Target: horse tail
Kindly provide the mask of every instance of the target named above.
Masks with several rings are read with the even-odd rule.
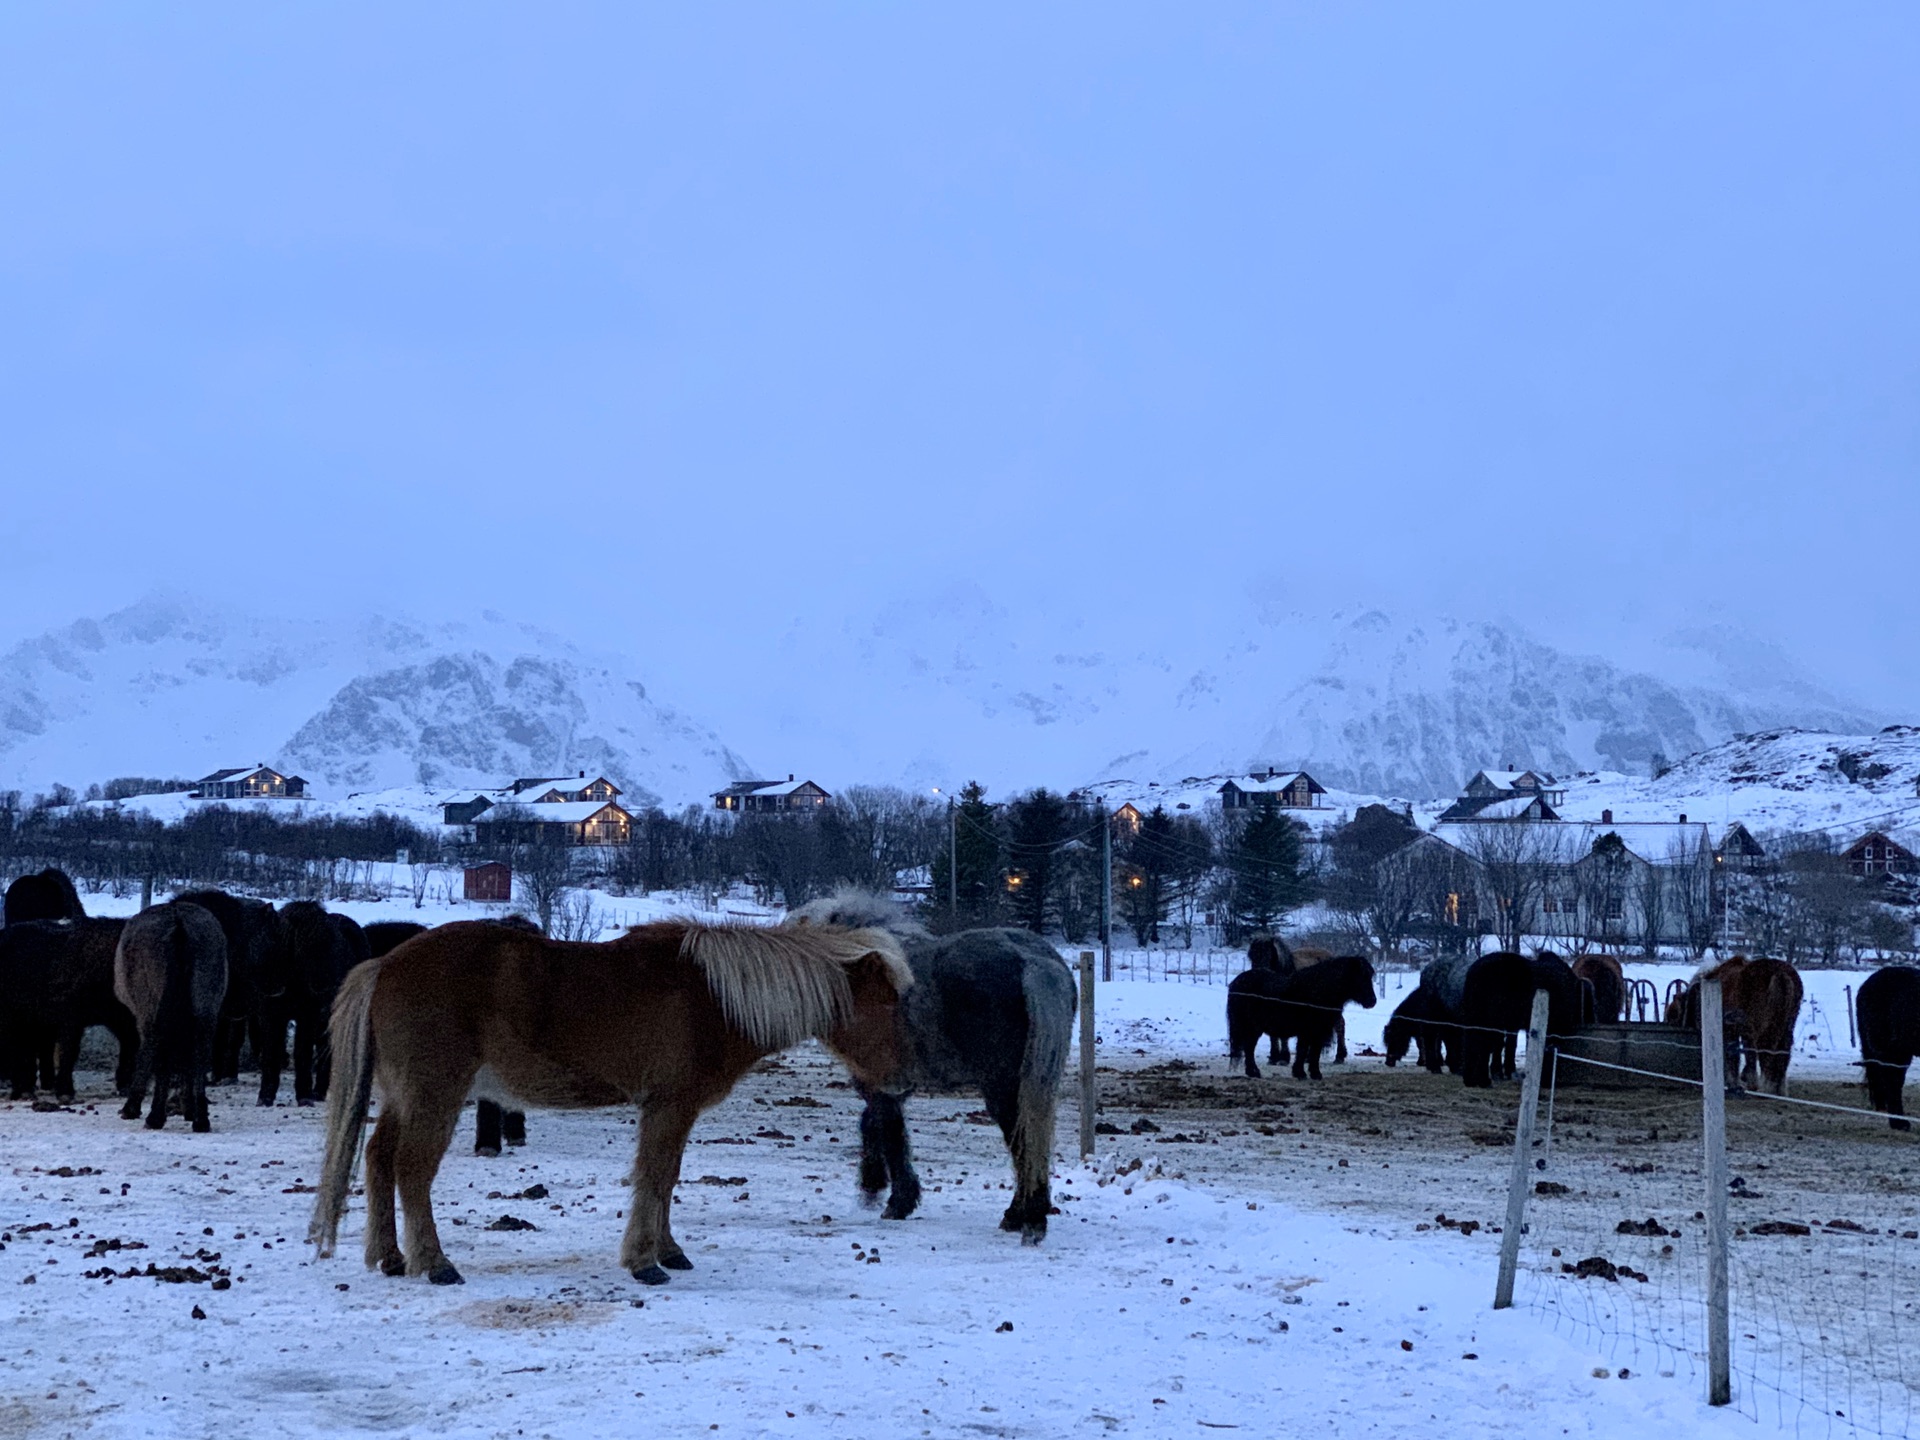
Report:
[[[193,1003],[193,947],[181,911],[175,907],[168,937],[164,973],[155,1026],[154,1066],[159,1074],[187,1074],[192,1067]]]
[[[1071,976],[1059,961],[1037,956],[1023,962],[1021,980],[1027,1015],[1027,1032],[1019,1072],[1015,1132],[1024,1169],[1033,1173],[1018,1176],[1022,1194],[1046,1193],[1052,1161],[1057,1095],[1066,1067],[1078,997]]]
[[[330,1023],[332,1062],[326,1122],[326,1149],[308,1237],[320,1259],[333,1255],[360,1146],[359,1141],[371,1105],[374,1050],[371,1022],[371,1004],[383,961],[375,958],[356,966],[341,984],[332,1011]]]

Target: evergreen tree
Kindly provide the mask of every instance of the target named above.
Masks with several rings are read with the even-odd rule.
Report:
[[[1061,851],[1073,834],[1072,809],[1064,798],[1042,787],[1014,799],[1008,806],[1008,845],[1010,909],[1015,923],[1039,933],[1044,933],[1057,905],[1056,881],[1062,877]]]
[[[1116,878],[1116,905],[1141,946],[1157,943],[1182,865],[1181,846],[1173,820],[1162,806],[1157,806],[1141,820],[1139,828],[1125,847],[1125,874]]]
[[[1228,859],[1232,870],[1233,919],[1242,931],[1269,929],[1287,912],[1307,899],[1307,881],[1304,867],[1303,828],[1276,808],[1261,808],[1242,831]]]
[[[985,799],[985,789],[977,782],[970,782],[959,794],[949,834],[956,843],[951,850],[944,836],[932,862],[932,875],[935,909],[930,918],[936,925],[945,926],[955,917],[960,928],[996,923],[1002,916],[1006,859],[997,809]],[[952,885],[957,877],[958,901],[956,906]]]

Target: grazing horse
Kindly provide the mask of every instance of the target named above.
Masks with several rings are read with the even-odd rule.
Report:
[[[286,984],[282,995],[265,1009],[265,1022],[255,1042],[261,1077],[257,1104],[268,1107],[275,1103],[286,1061],[286,1031],[292,1024],[295,1101],[302,1106],[326,1100],[329,1074],[328,1017],[340,984],[352,967],[368,957],[366,941],[358,925],[346,917],[333,915],[314,901],[294,901],[280,907],[286,930]]]
[[[1261,1035],[1298,1038],[1291,1072],[1296,1079],[1321,1079],[1319,1058],[1334,1036],[1336,1020],[1347,1002],[1371,1008],[1377,1003],[1372,965],[1363,957],[1341,957],[1324,960],[1287,978],[1270,971],[1253,969],[1241,972],[1229,985],[1227,1013],[1231,1060],[1243,1060],[1248,1078],[1261,1078],[1254,1051]]]
[[[0,929],[0,1043],[10,1057],[12,1098],[21,1100],[33,1094],[36,1064],[41,1085],[63,1101],[75,1095],[74,1071],[82,1037],[89,1026],[106,1026],[120,1045],[115,1084],[123,1092],[132,1080],[139,1033],[133,1016],[114,994],[114,960],[125,920],[92,919],[28,922]]]
[[[1593,1019],[1600,1023],[1614,1024],[1621,1020],[1627,989],[1623,968],[1615,956],[1600,954],[1584,954],[1573,959],[1572,968],[1576,976],[1590,984],[1593,991]]]
[[[184,1086],[184,1108],[193,1131],[203,1133],[210,1129],[205,1080],[212,1064],[215,1032],[227,980],[226,941],[217,920],[197,905],[172,902],[147,909],[126,922],[115,956],[115,993],[136,1019],[140,1036],[132,1080],[121,1118],[137,1119],[150,1077],[154,1086],[153,1102],[145,1122],[147,1129],[160,1129],[165,1125],[170,1084],[177,1079]]]
[[[1385,1064],[1392,1068],[1413,1049],[1421,1066],[1434,1074],[1440,1073],[1448,1058],[1448,1037],[1453,1036],[1453,1047],[1457,1051],[1457,1030],[1441,1010],[1433,993],[1422,984],[1408,994],[1396,1008],[1384,1030]],[[1459,1061],[1456,1053],[1453,1063],[1457,1068]]]
[[[264,1049],[270,1014],[277,1013],[288,986],[289,952],[286,921],[270,903],[211,888],[177,894],[174,900],[197,905],[214,916],[227,942],[228,984],[217,1029],[212,1070],[212,1082],[238,1081],[242,1047],[251,1034],[257,1059]]]
[[[1550,1064],[1553,1051],[1552,1037],[1573,1035],[1582,1028],[1586,1007],[1582,982],[1564,961],[1547,951],[1530,960],[1513,952],[1500,952],[1476,959],[1465,972],[1461,1005],[1463,1080],[1468,1087],[1485,1088],[1492,1084],[1495,1059],[1502,1059],[1500,1078],[1511,1078],[1515,1069],[1518,1032],[1529,1027],[1535,989],[1545,989],[1549,994],[1548,1041],[1539,1062]]]
[[[1027,930],[982,928],[935,938],[905,916],[889,896],[850,890],[800,908],[788,923],[872,926],[898,938],[915,980],[900,1009],[908,1064],[903,1080],[916,1089],[977,1091],[1001,1132],[1013,1164],[1016,1188],[999,1226],[1020,1233],[1024,1244],[1036,1244],[1045,1237],[1051,1205],[1050,1179],[1057,1092],[1065,1067],[1078,1000],[1072,975],[1056,949]],[[861,1191],[871,1201],[890,1186],[884,1218],[901,1219],[913,1214],[921,1195],[904,1122],[903,1093],[883,1093],[863,1086]]]
[[[7,888],[3,902],[4,924],[8,926],[36,921],[84,918],[85,912],[72,880],[61,870],[49,866],[37,873],[18,877]]]
[[[1855,999],[1860,1046],[1870,1106],[1887,1114],[1892,1129],[1906,1131],[1912,1123],[1905,1119],[1902,1094],[1909,1065],[1920,1050],[1920,970],[1898,965],[1882,967],[1861,984]]]
[[[897,1010],[913,979],[896,940],[881,931],[821,926],[800,930],[674,922],[642,925],[605,944],[563,942],[480,921],[446,924],[354,969],[341,987],[332,1024],[334,1081],[326,1120],[327,1144],[309,1237],[322,1257],[332,1253],[363,1125],[376,1092],[381,1110],[366,1149],[366,1261],[389,1275],[423,1275],[438,1285],[463,1279],[442,1248],[431,1206],[432,1183],[476,1079],[486,1092],[559,1108],[640,1107],[639,1141],[621,1263],[643,1284],[665,1284],[668,1270],[693,1268],[670,1229],[670,1207],[690,1129],[760,1058],[816,1037],[846,1063],[858,1083],[891,1091],[905,1062]],[[395,1189],[407,1220],[404,1252],[395,1225]]]
[[[1699,1030],[1699,982],[1710,977],[1722,981],[1723,1016],[1730,1052],[1736,1047],[1744,1053],[1739,1082],[1746,1088],[1784,1096],[1796,1022],[1805,989],[1797,971],[1790,963],[1774,959],[1736,956],[1700,972],[1668,1006],[1666,1023]]]

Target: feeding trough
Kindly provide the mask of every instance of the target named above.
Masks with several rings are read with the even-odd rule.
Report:
[[[1573,1062],[1556,1067],[1558,1085],[1597,1088],[1629,1088],[1657,1085],[1666,1080],[1700,1082],[1701,1058],[1698,1031],[1662,1023],[1597,1023],[1556,1042],[1559,1054]],[[1582,1059],[1600,1063],[1583,1065]]]

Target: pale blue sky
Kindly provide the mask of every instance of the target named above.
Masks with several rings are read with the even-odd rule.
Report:
[[[1080,605],[1124,624],[1186,620],[1251,582],[1295,600],[1508,614],[1628,660],[1639,636],[1705,614],[1777,636],[1855,695],[1920,708],[1911,648],[1920,342],[1920,8],[1859,5],[516,6],[462,5],[8,5],[0,14],[0,407],[7,638],[171,583],[303,610],[344,603],[455,612],[484,603],[674,663],[962,573],[1046,606]]]

